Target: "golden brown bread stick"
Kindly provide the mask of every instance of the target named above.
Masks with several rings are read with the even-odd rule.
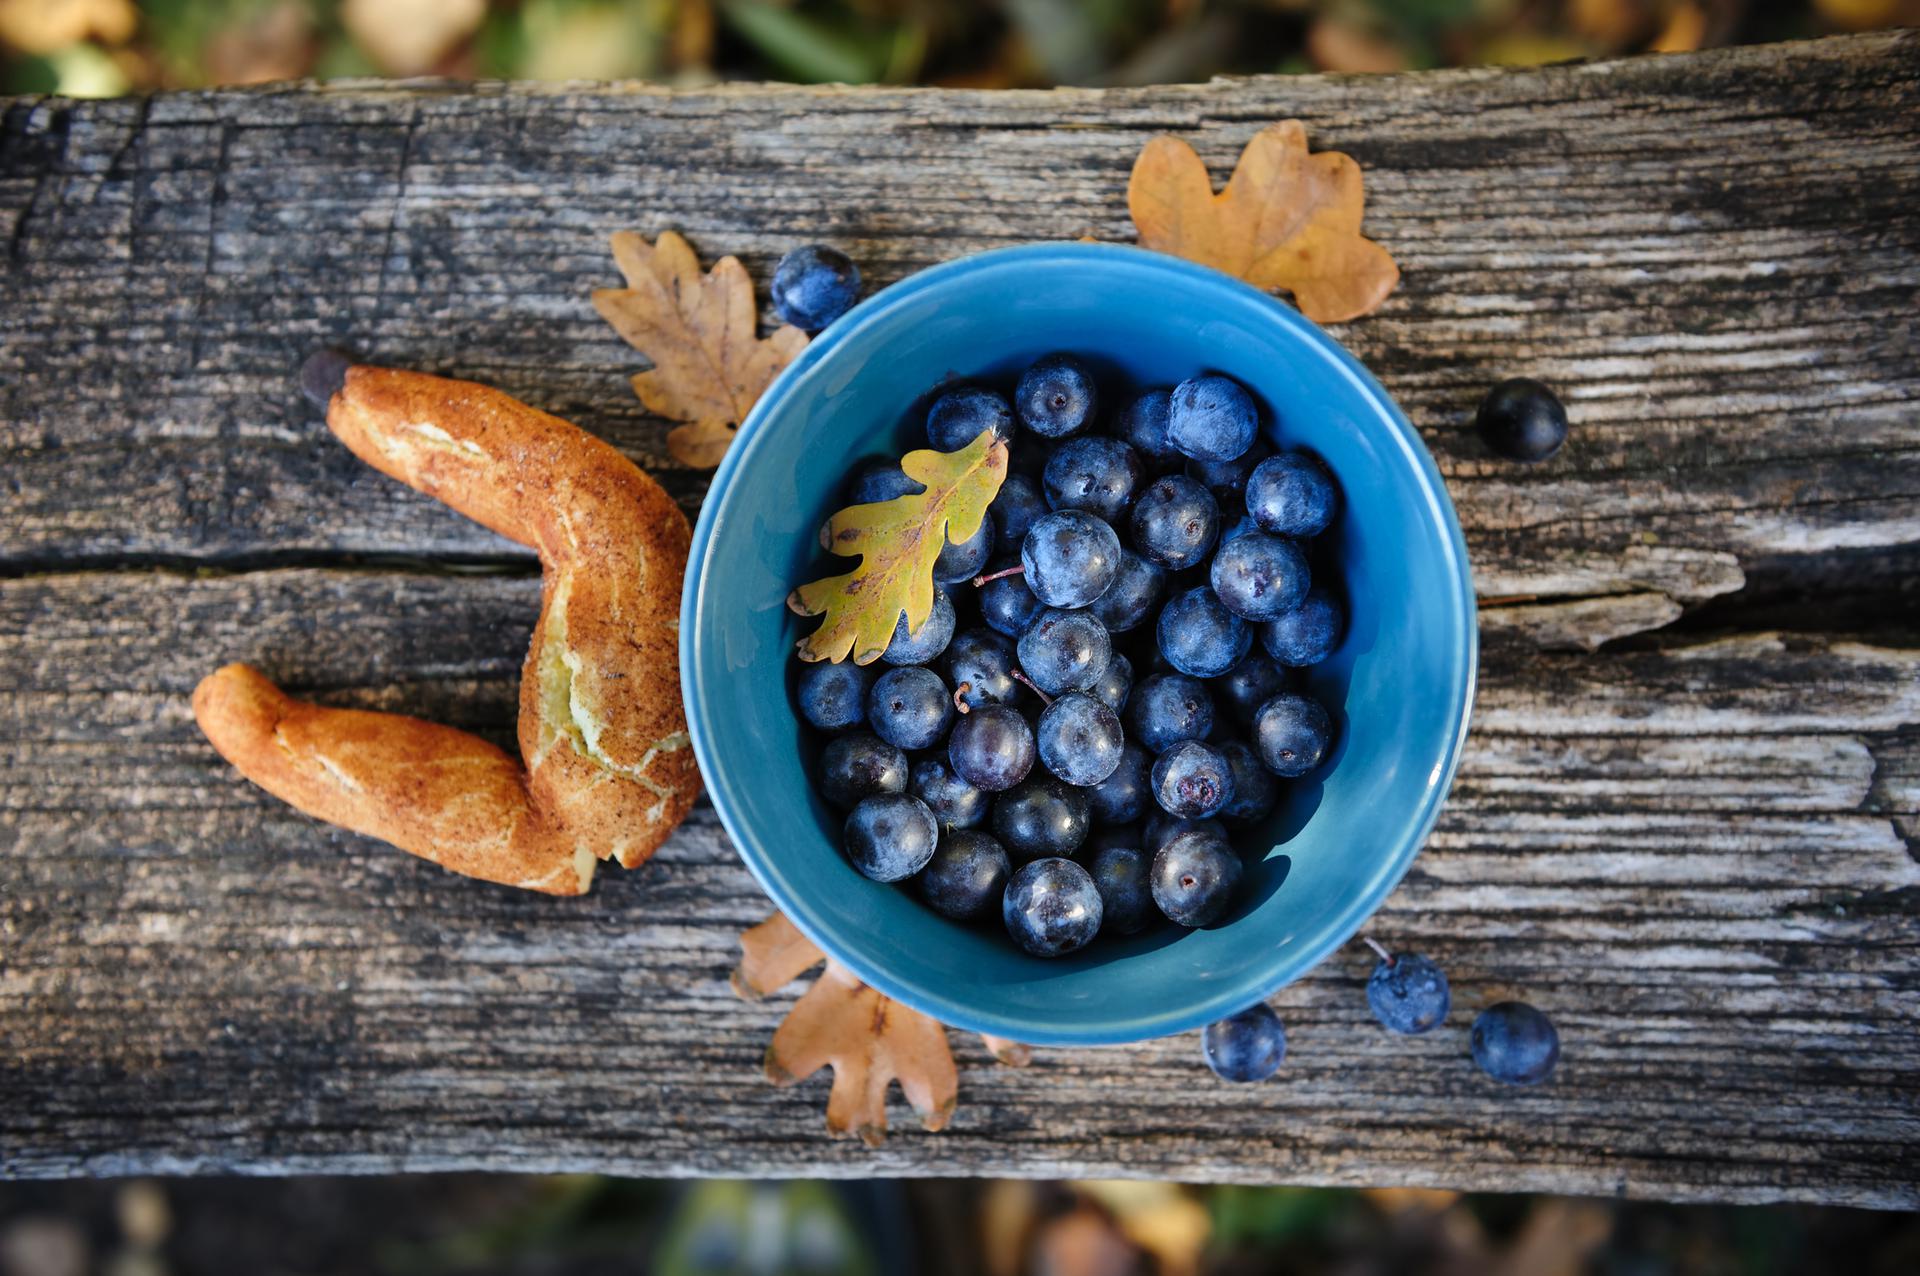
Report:
[[[472,736],[405,717],[320,708],[284,698],[254,671],[230,667],[211,676],[195,694],[196,715],[218,749],[245,774],[305,812],[365,832],[471,876],[560,893],[583,892],[590,877],[589,859],[617,858],[628,868],[644,862],[689,810],[699,785],[680,702],[677,657],[678,604],[690,534],[684,515],[658,485],[602,441],[491,388],[409,372],[317,360],[302,377],[327,394],[329,427],[363,460],[540,553],[544,572],[542,609],[523,673],[518,734],[524,768],[513,777],[524,800],[516,800],[499,767],[506,755]],[[335,754],[348,741],[359,764],[347,770]]]

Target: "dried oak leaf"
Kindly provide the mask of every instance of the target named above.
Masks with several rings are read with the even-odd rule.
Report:
[[[874,991],[821,952],[779,912],[741,935],[742,959],[730,978],[733,989],[745,1000],[758,1000],[825,960],[826,969],[790,1011],[770,1043],[765,1062],[767,1076],[777,1087],[793,1084],[828,1066],[834,1074],[826,1116],[830,1133],[854,1133],[870,1146],[877,1146],[886,1133],[886,1088],[895,1079],[929,1131],[942,1129],[950,1118],[957,1098],[957,1074],[943,1025]],[[996,1038],[985,1038],[995,1058],[1019,1066],[1031,1055],[1026,1046]]]
[[[1128,191],[1129,210],[1143,247],[1186,258],[1242,278],[1260,288],[1288,290],[1303,313],[1320,323],[1354,319],[1377,308],[1396,286],[1400,271],[1384,248],[1359,234],[1364,200],[1360,170],[1351,158],[1338,152],[1308,153],[1304,127],[1299,121],[1284,121],[1265,128],[1247,144],[1226,187],[1216,195],[1203,162],[1185,141],[1166,135],[1145,145],[1133,168]]]
[[[1008,447],[990,431],[985,431],[957,452],[911,451],[901,459],[903,471],[927,490],[881,502],[851,506],[833,515],[822,535],[823,545],[835,554],[863,559],[853,572],[802,585],[789,595],[788,606],[802,616],[825,616],[820,626],[796,645],[801,660],[841,662],[851,654],[855,664],[868,665],[884,652],[904,611],[909,632],[916,632],[929,616],[934,602],[933,565],[945,542],[962,543],[976,534],[1007,473]]]
[[[826,1118],[830,1133],[854,1133],[868,1146],[878,1146],[886,1131],[886,1091],[895,1079],[929,1132],[943,1129],[951,1117],[957,1099],[957,1071],[941,1024],[885,997],[865,985],[832,960],[778,1028],[766,1054],[766,1075],[775,1086],[791,1085],[830,1065],[834,1074]]]
[[[596,289],[592,299],[597,310],[625,340],[653,362],[654,368],[631,378],[636,393],[648,410],[683,424],[670,431],[667,448],[676,460],[693,467],[709,468],[720,463],[740,423],[774,377],[801,352],[809,339],[798,329],[787,325],[760,339],[751,278],[736,257],[723,257],[704,275],[696,255],[685,239],[670,230],[652,244],[632,231],[612,235],[612,252],[628,284],[625,289]]]
[[[791,982],[809,969],[825,960],[825,954],[781,913],[777,911],[765,921],[741,934],[742,959],[729,978],[733,991],[744,1000],[758,1000]]]

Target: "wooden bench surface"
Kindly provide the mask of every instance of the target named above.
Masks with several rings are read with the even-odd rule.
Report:
[[[591,1168],[621,1173],[1133,1175],[1215,1180],[1556,1190],[1684,1199],[1920,1204],[1920,35],[1909,33],[1540,70],[1238,80],[1189,87],[1044,92],[365,84],[2,104],[0,165],[0,1174]],[[824,1078],[775,1092],[759,1061],[791,995],[745,1006],[726,987],[739,932],[769,909],[705,805],[644,872],[604,871],[591,897],[563,902],[475,884],[299,816],[237,779],[196,733],[186,695],[204,671],[242,657],[322,701],[408,710],[506,738],[539,584],[528,554],[359,464],[297,396],[291,373],[315,346],[494,383],[613,440],[695,510],[707,477],[675,468],[624,378],[642,365],[591,310],[589,290],[615,282],[610,231],[681,229],[708,260],[736,252],[761,279],[782,250],[818,238],[847,247],[876,285],[989,246],[1090,235],[1126,240],[1125,179],[1140,145],[1159,130],[1191,138],[1220,178],[1254,130],[1288,116],[1365,168],[1368,231],[1397,256],[1405,282],[1380,313],[1336,330],[1407,408],[1445,471],[1475,558],[1485,645],[1471,748],[1431,844],[1369,930],[1444,963],[1457,992],[1448,1030],[1408,1041],[1376,1029],[1361,992],[1372,958],[1355,945],[1274,998],[1292,1037],[1284,1073],[1261,1088],[1212,1084],[1189,1037],[1109,1050],[1052,1051],[1009,1071],[960,1032],[961,1106],[948,1133],[923,1134],[902,1107],[880,1152],[823,1136]],[[1549,1086],[1513,1091],[1480,1079],[1463,1056],[1472,1009],[1508,995],[1534,1000],[1558,1020],[1565,1058]],[[1493,460],[1468,425],[1488,384],[1523,372],[1560,388],[1576,423],[1564,455],[1535,469]]]

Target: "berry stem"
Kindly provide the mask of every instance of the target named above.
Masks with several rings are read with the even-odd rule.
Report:
[[[963,715],[970,713],[970,707],[963,697],[971,688],[971,682],[963,681],[955,688],[952,698],[957,712]]]
[[[1388,950],[1370,937],[1361,935],[1361,941],[1370,948],[1390,967],[1395,964],[1396,959]]]
[[[1053,699],[1044,692],[1022,671],[1018,669],[1013,669],[1010,674],[1014,679],[1030,688],[1041,700],[1043,704],[1049,706],[1053,703]]]
[[[972,584],[977,588],[982,587],[986,584],[999,579],[1011,576],[1023,574],[1025,570],[1024,565],[1016,565],[994,573],[978,575],[973,579]]]

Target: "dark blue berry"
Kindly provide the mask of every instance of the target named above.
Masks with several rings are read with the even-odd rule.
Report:
[[[1146,621],[1161,598],[1166,586],[1167,574],[1164,569],[1129,550],[1122,549],[1118,571],[1112,583],[1088,608],[1113,633],[1127,632],[1138,627]]]
[[[1316,535],[1328,526],[1337,510],[1338,498],[1334,481],[1320,461],[1310,455],[1295,452],[1271,457],[1256,465],[1246,484],[1245,499],[1247,512],[1263,530],[1277,535],[1304,537]]]
[[[950,540],[944,543],[935,561],[932,574],[935,581],[941,584],[951,584],[967,581],[982,572],[991,555],[995,541],[995,529],[991,519],[983,519],[976,533],[965,542],[955,543]]]
[[[1223,543],[1213,558],[1210,570],[1210,583],[1217,598],[1230,611],[1246,620],[1258,622],[1273,620],[1296,608],[1305,598],[1311,581],[1306,557],[1291,540],[1254,531]]]
[[[993,390],[978,386],[962,385],[943,392],[929,408],[926,425],[927,435],[932,448],[944,452],[960,451],[972,443],[981,433],[990,430],[1002,441],[1012,440],[1014,433],[1013,413],[1005,398]]]
[[[1042,858],[1024,866],[1013,874],[1003,896],[1003,918],[1008,932],[1023,950],[1038,957],[1055,957],[1076,951],[1091,941],[1100,929],[1104,904],[1091,876],[1083,866],[1064,858]]]
[[[1146,487],[1135,503],[1130,522],[1134,545],[1142,556],[1172,572],[1200,565],[1210,551],[1220,528],[1220,510],[1214,497],[1204,485],[1184,475],[1166,475]]]
[[[1215,717],[1214,705],[1206,687],[1196,679],[1177,673],[1151,674],[1139,683],[1130,698],[1126,713],[1126,724],[1135,739],[1148,750],[1157,754],[1184,740],[1204,739],[1213,729]]]
[[[1077,510],[1055,511],[1034,520],[1021,546],[1021,560],[1027,583],[1034,595],[1050,607],[1077,608],[1090,604],[1110,586],[1119,571],[1121,547],[1117,536],[1109,525],[1092,514]]]
[[[1079,361],[1066,354],[1053,354],[1040,359],[1021,376],[1015,393],[1014,405],[1021,423],[1040,436],[1058,439],[1077,433],[1091,421],[1097,406],[1097,394],[1092,376]]]
[[[902,750],[868,733],[860,732],[835,737],[821,752],[819,788],[826,799],[842,809],[850,809],[866,798],[878,794],[898,794],[906,791],[909,778],[908,760]]]
[[[954,633],[956,615],[950,598],[944,589],[935,588],[932,609],[917,631],[909,632],[905,612],[901,614],[896,623],[894,635],[882,655],[882,660],[889,665],[923,665],[939,657],[946,649]]]
[[[1149,854],[1155,853],[1174,838],[1184,833],[1198,831],[1225,842],[1228,835],[1224,825],[1219,819],[1194,820],[1175,817],[1159,810],[1156,803],[1154,810],[1145,823],[1141,839],[1143,847]]]
[[[1106,778],[1090,788],[1093,815],[1104,824],[1125,824],[1138,820],[1148,813],[1151,802],[1150,775],[1152,757],[1136,743],[1126,742],[1122,747],[1118,764]]]
[[[1260,531],[1258,524],[1248,516],[1242,515],[1230,522],[1220,534],[1219,543],[1222,546],[1242,536]]]
[[[1471,1053],[1476,1064],[1493,1079],[1514,1085],[1533,1085],[1545,1080],[1553,1071],[1560,1054],[1557,1030],[1546,1015],[1526,1003],[1508,1001],[1492,1005],[1477,1016],[1471,1028]]]
[[[868,721],[874,732],[887,742],[905,750],[917,750],[931,747],[944,737],[955,716],[955,709],[948,689],[938,676],[922,666],[913,665],[890,669],[875,682],[868,696]]]
[[[1011,863],[1003,847],[991,837],[975,831],[953,830],[942,833],[938,847],[918,879],[921,895],[934,910],[954,920],[971,920],[987,916],[1000,901],[1011,872]]]
[[[1423,955],[1402,953],[1379,961],[1369,978],[1366,993],[1369,1006],[1382,1025],[1396,1033],[1413,1035],[1427,1032],[1443,1021],[1450,1007],[1450,989],[1445,975],[1435,963]]]
[[[298,381],[303,394],[316,408],[326,409],[334,395],[344,388],[348,373],[354,362],[350,356],[337,349],[322,348],[309,355],[299,371]]]
[[[1257,437],[1253,444],[1239,457],[1226,461],[1187,460],[1183,472],[1205,485],[1212,492],[1223,511],[1241,511],[1244,507],[1244,495],[1249,477],[1255,467],[1271,453],[1269,446]]]
[[[1232,769],[1226,757],[1216,747],[1200,741],[1188,740],[1175,744],[1157,758],[1151,770],[1151,784],[1156,799],[1163,810],[1179,818],[1204,819],[1222,812],[1234,797]]]
[[[1088,612],[1050,609],[1039,614],[1018,641],[1016,650],[1021,668],[1042,692],[1051,696],[1074,690],[1089,690],[1097,684],[1111,658],[1111,642],[1104,627]]]
[[[905,495],[925,492],[925,486],[907,476],[896,460],[881,458],[866,462],[856,471],[849,496],[851,504],[881,503]]]
[[[1568,431],[1568,419],[1564,406],[1553,391],[1539,381],[1528,378],[1513,378],[1497,384],[1482,401],[1476,416],[1476,426],[1491,449],[1499,455],[1522,462],[1537,463],[1552,458],[1564,444]]]
[[[948,759],[955,773],[969,784],[985,792],[998,792],[1012,788],[1027,777],[1037,756],[1031,728],[1019,711],[1004,705],[986,705],[961,716],[953,728],[948,745]]]
[[[908,791],[925,804],[943,829],[975,827],[982,823],[990,813],[991,799],[987,793],[970,784],[953,770],[949,760],[935,756],[923,758],[912,764]]]
[[[1037,479],[1016,472],[1005,479],[989,510],[995,529],[995,553],[1008,556],[1017,556],[1033,521],[1050,511]]]
[[[1103,904],[1102,931],[1118,935],[1130,935],[1140,932],[1156,915],[1151,895],[1150,878],[1151,857],[1138,845],[1137,837],[1129,841],[1122,835],[1104,842],[1094,850],[1089,862],[1089,871]],[[1109,835],[1103,832],[1095,840],[1107,839]]]
[[[1048,505],[1055,510],[1080,509],[1110,522],[1124,513],[1141,481],[1142,469],[1138,456],[1127,444],[1105,435],[1091,435],[1068,440],[1053,451],[1043,471],[1043,488]]]
[[[876,675],[875,669],[844,661],[839,663],[821,662],[804,664],[798,678],[798,699],[803,719],[821,731],[836,732],[856,727],[865,721],[865,698]]]
[[[904,881],[925,867],[942,835],[924,801],[902,792],[880,792],[856,805],[847,817],[847,857],[861,874],[878,881]]]
[[[1123,711],[1131,693],[1133,679],[1131,662],[1125,655],[1115,653],[1110,657],[1107,667],[1090,690],[1092,695],[1117,714]]]
[[[1114,434],[1132,447],[1151,471],[1165,471],[1179,468],[1186,458],[1173,444],[1168,436],[1170,404],[1170,391],[1165,389],[1149,390],[1135,398],[1120,413],[1114,423]]]
[[[1048,441],[1034,434],[1016,431],[1011,447],[1009,462],[1009,474],[1025,476],[1037,484],[1050,452]]]
[[[1262,764],[1277,775],[1291,778],[1305,775],[1321,763],[1331,743],[1332,725],[1326,710],[1315,701],[1297,693],[1281,693],[1263,704],[1256,712],[1252,726],[1254,748]]]
[[[1219,697],[1238,721],[1249,724],[1259,706],[1288,687],[1289,680],[1285,670],[1269,656],[1258,652],[1251,652],[1230,670],[1213,682]]]
[[[1091,822],[1091,806],[1088,790],[1059,781],[1050,775],[1038,774],[995,800],[992,816],[993,831],[1017,862],[1044,856],[1065,856],[1073,854],[1087,838]]]
[[[1160,649],[1174,668],[1193,677],[1206,678],[1225,674],[1249,652],[1253,633],[1244,620],[1227,609],[1209,587],[1200,586],[1173,597],[1161,611],[1156,632]]]
[[[1039,760],[1046,769],[1069,784],[1092,787],[1109,777],[1120,764],[1124,740],[1120,719],[1111,708],[1088,693],[1076,691],[1061,695],[1041,712],[1035,731]]]
[[[1243,740],[1235,738],[1224,741],[1216,746],[1228,764],[1232,780],[1232,797],[1219,812],[1223,817],[1241,824],[1256,822],[1271,814],[1278,801],[1279,787],[1273,775],[1263,765],[1253,747]]]
[[[1022,572],[990,579],[979,591],[982,620],[995,631],[1012,638],[1017,638],[1025,632],[1043,609],[1043,605],[1030,589]],[[991,576],[1015,564],[1010,562],[990,563],[986,575]]]
[[[1263,647],[1280,664],[1292,667],[1310,666],[1327,659],[1337,648],[1344,632],[1345,620],[1341,607],[1325,590],[1310,589],[1300,604],[1291,611],[1261,626],[1260,636]]]
[[[954,637],[945,654],[946,669],[958,703],[975,709],[991,704],[1018,704],[1025,690],[1012,676],[1016,660],[1014,642],[1005,635],[990,629],[976,627],[962,631]]]
[[[1276,1072],[1285,1057],[1286,1040],[1283,1026],[1275,1013],[1266,1004],[1258,1004],[1228,1018],[1209,1025],[1202,1034],[1203,1057],[1214,1074],[1227,1082],[1248,1083],[1266,1080]]]
[[[1172,837],[1155,853],[1151,871],[1151,895],[1162,913],[1177,924],[1191,928],[1207,927],[1222,918],[1233,901],[1242,873],[1242,863],[1224,840],[1207,831],[1193,830]]]
[[[783,321],[812,334],[820,331],[851,308],[860,294],[860,273],[850,258],[832,247],[815,244],[795,249],[782,256],[774,271],[770,291],[775,313]]]
[[[939,827],[925,804],[907,794],[880,794],[862,800],[848,816],[845,827],[846,851],[853,864],[864,876],[879,882],[898,882],[920,871],[932,857],[938,843]]]
[[[1183,381],[1171,393],[1168,439],[1187,457],[1205,461],[1230,461],[1242,455],[1252,444],[1256,436],[1259,413],[1244,388],[1226,376],[1208,375]]]

